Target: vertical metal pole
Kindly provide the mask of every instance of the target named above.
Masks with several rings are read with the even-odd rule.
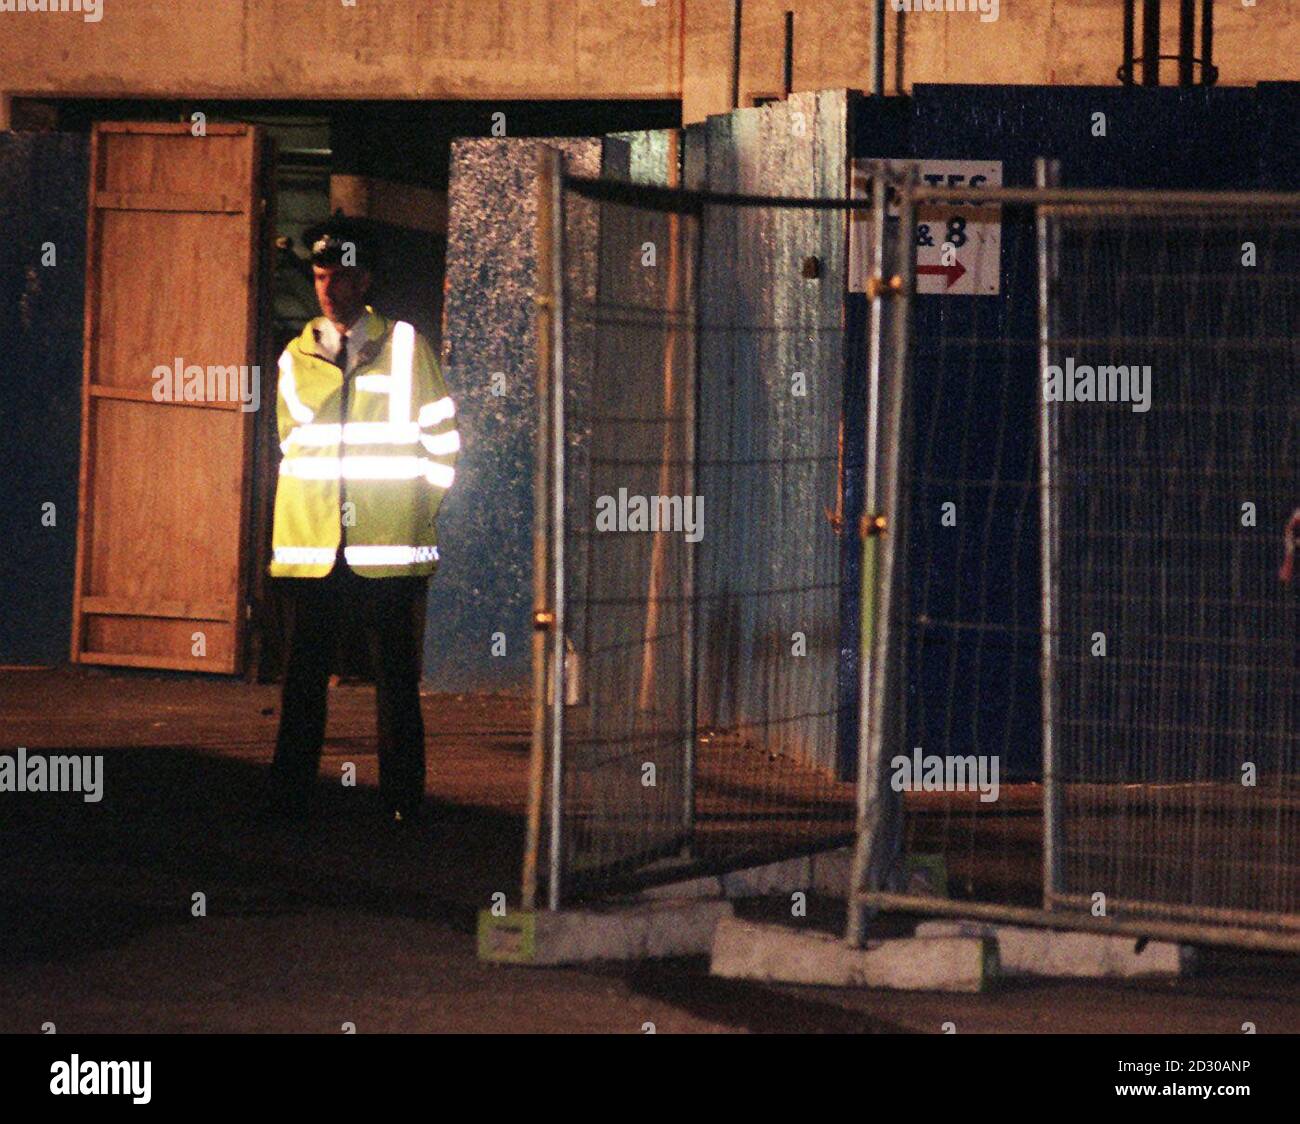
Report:
[[[1123,0],[1123,50],[1122,54],[1123,70],[1123,85],[1130,86],[1134,84],[1134,61],[1136,0]]]
[[[1143,61],[1142,84],[1146,86],[1159,86],[1160,18],[1160,0],[1143,0]]]
[[[696,587],[698,571],[696,552],[704,541],[701,535],[701,542],[686,545],[683,608],[685,680],[688,692],[687,723],[684,751],[683,815],[686,840],[681,856],[689,858],[694,852],[696,750],[698,735],[698,601]],[[685,302],[692,342],[689,364],[689,386],[683,396],[683,407],[688,413],[683,427],[686,443],[684,457],[690,477],[688,495],[700,495],[698,460],[699,436],[700,362],[700,316],[699,301],[706,208],[700,208],[687,228],[694,231],[693,253],[686,260],[691,263],[687,279],[688,298]]]
[[[1202,0],[1201,17],[1201,83],[1208,86],[1214,84],[1216,75],[1213,65],[1213,0]]]
[[[902,589],[898,568],[904,555],[907,520],[903,490],[904,440],[903,420],[910,404],[910,376],[911,305],[915,279],[915,208],[911,193],[916,180],[916,166],[909,165],[899,186],[898,237],[895,246],[890,331],[891,343],[888,369],[883,383],[888,395],[885,435],[880,455],[883,487],[881,503],[888,522],[881,534],[878,619],[872,706],[879,718],[874,727],[870,758],[877,781],[877,825],[872,859],[877,885],[883,886],[896,861],[902,833],[902,799],[888,784],[886,763],[889,739],[905,737],[906,727],[902,686],[904,667],[897,639],[901,623]]]
[[[861,605],[862,613],[859,701],[859,742],[856,796],[856,837],[850,875],[847,941],[858,948],[865,942],[866,912],[857,899],[863,891],[881,889],[882,847],[894,799],[885,782],[881,760],[885,715],[881,712],[888,699],[885,683],[887,657],[892,536],[886,540],[880,532],[887,529],[887,514],[882,512],[881,441],[890,439],[882,419],[883,300],[892,292],[884,278],[886,224],[889,183],[885,165],[878,163],[873,174],[872,245],[869,285],[871,303],[868,329],[867,416],[865,463]],[[910,197],[907,215],[900,215],[900,237],[906,246],[901,257],[911,260]],[[886,457],[895,458],[898,449],[885,448]],[[895,387],[890,402],[898,399],[900,388]]]
[[[559,171],[559,151],[542,145],[538,155],[536,240],[538,263],[535,322],[537,354],[536,390],[538,415],[534,455],[533,522],[532,691],[532,725],[526,829],[522,884],[522,909],[530,911],[536,908],[542,813],[545,789],[545,766],[548,744],[548,633],[555,622],[549,598],[551,556],[548,529],[550,524],[551,444],[550,440],[553,344],[556,327],[551,261],[555,252],[551,214]]]
[[[731,95],[731,105],[733,109],[739,108],[743,4],[743,0],[733,0],[733,45]]]
[[[1195,48],[1195,14],[1196,0],[1180,0],[1179,17],[1179,86],[1190,86],[1194,84]]]
[[[871,25],[872,35],[871,60],[871,93],[877,97],[882,97],[884,92],[885,44],[886,0],[874,0],[872,7],[872,20]]]
[[[551,181],[551,221],[550,290],[552,297],[553,319],[549,439],[551,443],[550,532],[552,545],[551,594],[554,622],[551,638],[551,804],[549,853],[548,907],[557,911],[561,898],[562,858],[563,766],[565,683],[565,465],[565,384],[564,351],[565,313],[564,290],[565,263],[564,248],[563,162],[557,151],[556,172]]]
[[[893,86],[894,91],[897,96],[905,96],[905,56],[906,16],[904,11],[900,10],[895,13],[895,30],[894,59],[895,80]]]
[[[882,721],[875,752],[878,760],[885,811],[881,840],[886,848],[885,857],[892,870],[902,844],[903,802],[885,780],[886,738],[895,738],[898,745],[906,738],[905,649],[902,630],[907,599],[906,545],[910,494],[904,491],[905,484],[910,488],[912,447],[910,442],[912,306],[915,289],[916,215],[912,189],[919,179],[916,165],[907,165],[900,194],[895,266],[899,285],[895,293],[892,325],[892,354],[888,382],[891,392],[887,434],[885,506],[889,518],[881,576],[881,603],[886,615],[882,619],[884,630],[879,642],[881,682],[876,689]]]
[[[784,48],[783,91],[784,95],[787,99],[793,91],[793,54],[794,32],[794,13],[791,9],[784,12]]]
[[[1057,727],[1057,654],[1059,627],[1057,600],[1058,499],[1057,495],[1057,404],[1048,402],[1042,390],[1042,381],[1051,358],[1051,348],[1054,337],[1052,284],[1056,268],[1055,228],[1040,203],[1036,211],[1038,274],[1039,394],[1039,456],[1041,625],[1040,642],[1042,770],[1043,774],[1043,907],[1050,910],[1061,888],[1062,818]],[[1035,183],[1040,189],[1059,185],[1059,161],[1038,157],[1035,163]]]

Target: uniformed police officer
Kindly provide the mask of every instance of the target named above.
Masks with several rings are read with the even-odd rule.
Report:
[[[376,679],[380,792],[388,815],[399,824],[417,817],[425,787],[424,732],[419,700],[422,624],[429,577],[437,567],[436,514],[453,478],[459,443],[454,407],[431,348],[410,324],[385,318],[365,303],[373,265],[372,244],[361,224],[338,215],[307,234],[315,292],[323,315],[310,321],[279,360],[277,419],[282,452],[275,503],[271,575],[283,579],[289,595],[290,636],[279,729],[271,772],[270,810],[294,817],[304,815],[318,769],[325,728],[329,668],[343,628],[364,628],[370,641]]]

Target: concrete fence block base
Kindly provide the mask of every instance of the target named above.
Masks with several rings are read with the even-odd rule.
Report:
[[[1151,941],[1142,946],[1131,936],[1053,930],[960,919],[923,921],[915,930],[915,938],[947,940],[961,937],[991,939],[997,942],[1003,975],[1087,978],[1127,978],[1145,976],[1176,977],[1192,973],[1195,966],[1195,949],[1174,943]]]
[[[480,911],[478,922],[478,952],[480,960],[538,966],[651,959],[705,954],[710,950],[715,925],[732,914],[731,902],[723,900],[656,901],[609,908],[529,912],[515,911],[498,918],[489,910]]]
[[[854,949],[833,935],[769,924],[754,923],[728,917],[719,921],[714,934],[710,972],[718,977],[810,985],[966,992],[980,992],[991,986],[998,974],[997,948],[993,941],[978,937],[881,940],[864,949]]]
[[[638,900],[655,900],[667,898],[722,897],[733,899],[768,896],[802,891],[842,899],[846,897],[852,853],[851,848],[843,847],[814,854],[756,866],[716,876],[706,876],[647,889],[638,895]]]

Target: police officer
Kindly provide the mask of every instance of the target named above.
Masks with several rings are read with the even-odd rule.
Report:
[[[339,215],[307,233],[315,292],[321,311],[288,345],[279,359],[277,418],[282,454],[275,500],[271,572],[288,588],[290,634],[279,729],[270,779],[269,811],[296,818],[305,814],[318,768],[324,735],[330,666],[342,629],[364,629],[370,642],[376,678],[380,791],[387,815],[398,824],[417,818],[424,792],[424,732],[419,700],[422,624],[429,578],[438,563],[435,521],[443,497],[452,484],[459,443],[454,407],[431,348],[409,323],[387,319],[365,303],[374,264],[370,237],[357,221]]]

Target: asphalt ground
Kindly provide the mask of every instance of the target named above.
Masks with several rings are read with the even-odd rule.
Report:
[[[304,825],[268,824],[254,814],[274,741],[279,688],[218,678],[68,668],[0,672],[0,750],[104,754],[104,798],[88,804],[77,794],[0,793],[0,1033],[33,1033],[52,1022],[59,1032],[337,1032],[348,1022],[360,1032],[644,1033],[757,1032],[941,1033],[948,1022],[959,1032],[1239,1033],[1246,1022],[1262,1033],[1300,1031],[1300,966],[1295,958],[1216,954],[1196,979],[1176,981],[1009,981],[986,995],[953,995],[777,986],[710,978],[705,959],[540,969],[481,963],[475,951],[476,916],[498,891],[518,901],[528,737],[527,702],[514,696],[425,695],[431,816],[413,831],[395,832],[379,813],[372,690],[364,685],[332,687],[329,731],[312,815]],[[804,923],[835,930],[842,922],[842,906],[815,900]],[[789,921],[787,901],[739,903],[743,914]],[[356,766],[356,787],[340,783],[347,763]]]

